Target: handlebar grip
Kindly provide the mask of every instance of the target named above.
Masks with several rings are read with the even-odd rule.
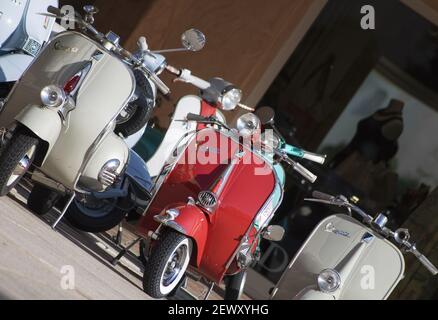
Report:
[[[438,274],[438,270],[432,262],[425,256],[415,249],[412,252],[430,273],[435,276],[436,275]]]
[[[200,115],[192,113],[188,113],[186,117],[187,120],[190,121],[194,121],[201,122],[206,120],[206,118]]]
[[[56,7],[52,6],[50,6],[47,8],[47,12],[57,16],[62,16],[62,13],[60,9]]]
[[[293,165],[293,169],[296,171],[312,183],[313,183],[317,180],[317,176],[315,175],[299,163],[298,162],[294,162]]]
[[[331,195],[318,191],[313,191],[312,194],[313,197],[317,199],[328,201],[332,201],[335,197]]]
[[[326,156],[324,155],[320,155],[315,153],[304,151],[303,152],[303,159],[306,159],[315,162],[315,163],[324,164],[325,160],[326,160]]]

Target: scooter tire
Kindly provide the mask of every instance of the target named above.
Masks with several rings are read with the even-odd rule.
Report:
[[[74,227],[80,230],[85,232],[96,233],[104,232],[109,230],[115,227],[123,220],[126,215],[126,211],[116,206],[110,211],[106,215],[99,217],[92,217],[83,213],[78,207],[74,200],[70,205],[65,216],[66,220]]]
[[[6,149],[1,150],[0,161],[0,196],[4,196],[10,192],[20,180],[24,176],[25,172],[14,181],[10,184],[8,184],[9,180],[13,174],[20,161],[32,147],[36,148],[31,160],[29,160],[32,165],[39,142],[37,138],[32,136],[24,131],[19,131],[14,134],[11,140],[5,148]]]
[[[246,270],[245,270],[233,275],[228,277],[225,289],[225,295],[224,299],[227,300],[239,300],[243,292],[246,281],[247,274]]]
[[[145,293],[152,297],[157,299],[173,295],[180,287],[189,263],[192,250],[192,240],[189,238],[175,231],[168,230],[162,234],[160,238],[152,250],[151,254],[145,266],[143,278],[143,289]],[[180,246],[184,245],[188,248],[183,262],[183,265],[172,283],[165,287],[162,284],[162,279],[169,260]]]
[[[140,88],[140,94],[137,100],[130,103],[136,106],[132,109],[134,109],[134,114],[125,122],[116,125],[115,132],[116,134],[120,134],[126,138],[136,133],[140,130],[145,127],[150,119],[152,112],[155,103],[153,90],[147,79],[145,78],[144,74],[136,70],[134,73],[136,79],[137,87]]]
[[[34,213],[41,216],[47,214],[55,205],[60,198],[60,194],[50,189],[38,184],[35,184],[31,192],[27,201],[27,205],[30,210]]]
[[[6,98],[12,89],[15,83],[16,82],[2,82],[4,83],[0,83],[0,99]]]

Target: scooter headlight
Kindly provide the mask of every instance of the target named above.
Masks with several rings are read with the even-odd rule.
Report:
[[[339,274],[336,270],[330,269],[324,269],[319,275],[317,280],[318,282],[318,286],[321,291],[327,293],[332,293],[334,292],[340,287],[341,283],[341,278]]]
[[[44,106],[53,108],[57,108],[63,105],[66,101],[67,97],[63,89],[55,85],[51,85],[44,87],[41,92],[41,100]]]
[[[240,102],[242,98],[242,92],[239,88],[232,87],[227,89],[226,90],[222,95],[220,98],[220,104],[222,105],[222,109],[226,111],[234,110]]]

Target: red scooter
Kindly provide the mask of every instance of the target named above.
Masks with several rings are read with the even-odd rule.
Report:
[[[269,140],[259,134],[261,125],[259,118],[250,112],[239,118],[235,129],[231,129],[213,117],[205,117],[193,114],[187,115],[187,121],[196,121],[200,124],[213,126],[199,126],[189,139],[182,137],[184,144],[176,147],[173,155],[164,166],[162,171],[155,181],[152,200],[138,223],[138,234],[147,240],[143,251],[146,261],[143,282],[144,292],[155,298],[160,298],[174,293],[183,282],[187,269],[205,279],[211,284],[210,292],[214,284],[219,285],[224,279],[226,284],[226,299],[238,299],[243,290],[246,274],[245,270],[258,259],[258,245],[261,237],[274,241],[280,241],[285,231],[280,226],[268,226],[283,197],[284,173],[279,161],[283,160],[312,182],[317,178],[301,165],[291,159],[279,147],[281,143],[271,143],[270,153],[264,153],[254,146],[254,141],[267,140],[280,142],[280,138],[273,134]],[[312,154],[320,163],[324,162],[324,157]]]

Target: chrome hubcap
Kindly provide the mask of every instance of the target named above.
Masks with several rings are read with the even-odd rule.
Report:
[[[7,186],[11,185],[15,182],[27,172],[32,162],[35,153],[36,147],[37,146],[32,146],[20,160],[17,165],[14,169],[9,179],[8,178]]]
[[[162,284],[166,287],[173,283],[173,281],[177,278],[183,267],[187,256],[188,250],[187,245],[183,244],[175,251],[169,259],[166,265],[162,280]]]

